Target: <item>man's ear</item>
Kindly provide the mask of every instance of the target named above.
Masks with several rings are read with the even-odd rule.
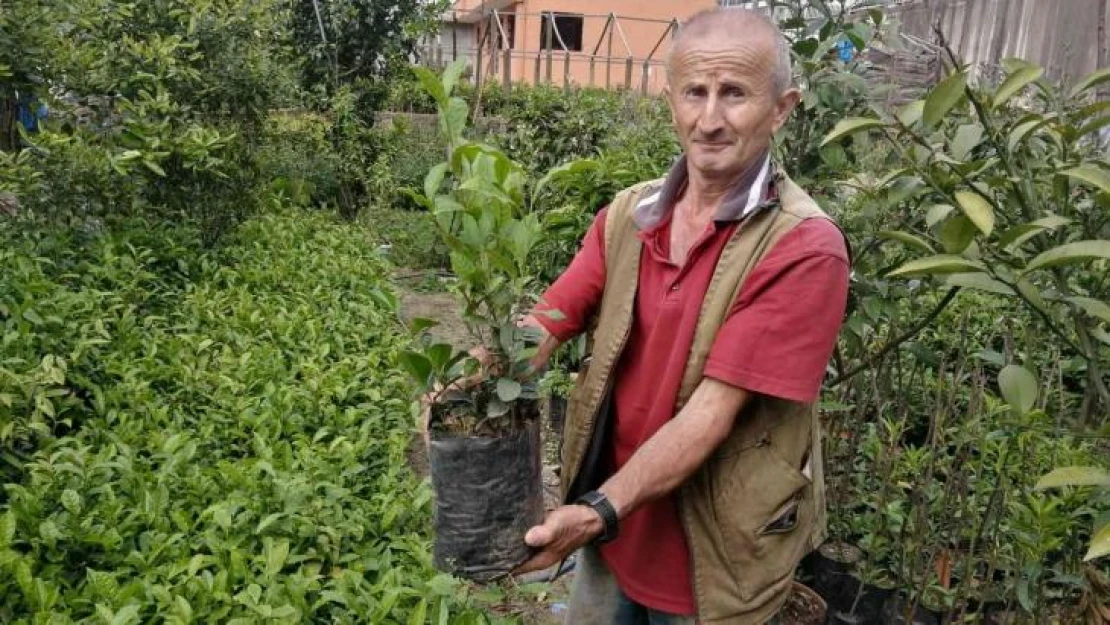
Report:
[[[802,97],[799,88],[790,88],[781,94],[777,100],[775,105],[773,125],[773,132],[778,132],[786,122],[792,112]]]
[[[663,86],[662,94],[669,108],[671,115],[672,126],[677,127],[677,122],[673,100],[673,94],[669,82]]]

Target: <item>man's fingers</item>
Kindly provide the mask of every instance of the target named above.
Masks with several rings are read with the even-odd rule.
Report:
[[[562,560],[561,556],[555,552],[543,551],[533,557],[512,572],[513,575],[520,575],[549,568]]]
[[[544,525],[534,526],[525,534],[525,543],[529,546],[535,548],[541,548],[546,546],[552,542],[554,538],[554,531],[545,523]]]

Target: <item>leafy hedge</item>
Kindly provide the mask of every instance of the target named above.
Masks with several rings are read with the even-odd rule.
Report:
[[[0,230],[0,316],[4,355],[0,367],[0,478],[0,621],[7,622],[291,622],[420,622],[452,616],[452,622],[484,622],[451,578],[435,574],[430,561],[427,486],[415,483],[404,462],[410,427],[405,381],[387,364],[406,338],[396,332],[394,300],[383,284],[383,264],[360,229],[343,228],[318,215],[284,213],[246,222],[218,252],[186,253],[199,239],[184,227],[130,225],[123,233],[26,235],[12,226]]]

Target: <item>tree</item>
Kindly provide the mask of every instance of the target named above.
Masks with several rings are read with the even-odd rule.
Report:
[[[305,85],[309,87],[321,85],[330,91],[340,84],[380,78],[411,57],[420,38],[433,31],[447,3],[443,0],[293,0],[293,33],[297,48],[307,60],[303,68]]]

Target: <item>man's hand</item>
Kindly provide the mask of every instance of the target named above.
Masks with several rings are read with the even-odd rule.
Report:
[[[543,523],[530,529],[525,536],[526,545],[540,550],[532,558],[512,573],[516,575],[546,569],[559,563],[572,553],[604,532],[604,524],[599,514],[591,508],[581,505],[564,505],[550,512],[546,517]]]

